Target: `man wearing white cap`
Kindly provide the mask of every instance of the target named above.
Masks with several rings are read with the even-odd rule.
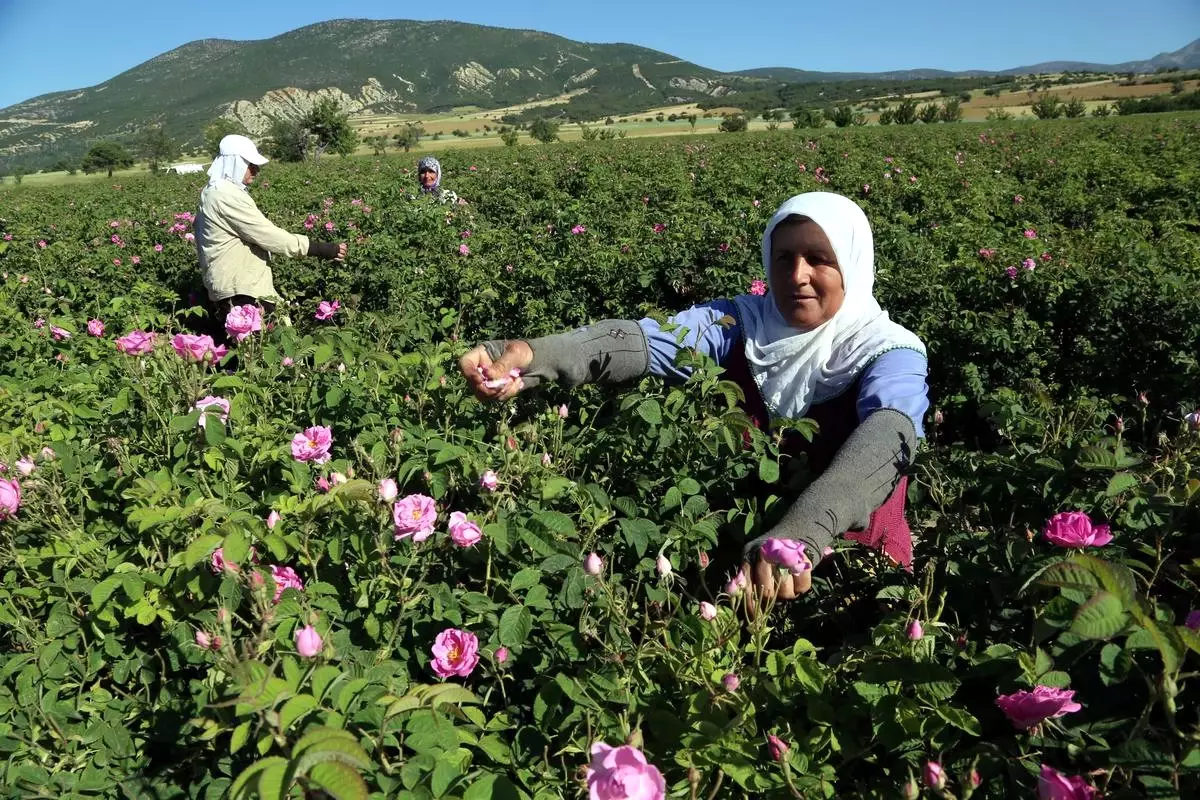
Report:
[[[267,160],[247,136],[232,134],[221,139],[218,154],[208,171],[209,182],[201,192],[199,210],[194,221],[195,237],[203,279],[209,298],[217,306],[213,329],[223,335],[224,317],[233,306],[258,303],[270,312],[279,298],[273,282],[270,260],[271,253],[292,257],[307,256],[343,261],[347,244],[311,241],[306,236],[290,233],[274,225],[262,213],[246,190]]]

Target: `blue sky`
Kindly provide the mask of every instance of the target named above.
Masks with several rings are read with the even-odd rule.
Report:
[[[1042,61],[1065,59],[1110,63],[1146,58],[1182,47],[1200,35],[1200,0],[909,0],[835,0],[775,3],[692,0],[559,0],[553,3],[504,0],[409,3],[348,0],[269,0],[262,2],[211,0],[178,4],[140,0],[106,0],[95,10],[84,0],[0,0],[0,108],[47,92],[92,86],[174,47],[201,38],[259,39],[333,17],[447,19],[508,27],[537,29],[588,42],[622,41],[654,48],[714,69],[732,70],[763,66],[785,66],[822,70],[869,71],[922,67],[1001,69]]]

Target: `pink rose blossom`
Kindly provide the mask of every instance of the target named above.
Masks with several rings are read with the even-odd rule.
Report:
[[[387,478],[380,481],[377,487],[377,492],[381,501],[389,503],[394,502],[398,494],[398,488],[395,479]]]
[[[304,587],[303,583],[295,571],[290,567],[283,567],[276,565],[271,565],[271,572],[276,586],[273,598],[273,603],[278,605],[284,591],[290,588],[299,591],[303,591]]]
[[[195,335],[179,333],[172,338],[172,345],[178,355],[186,361],[191,362],[217,362],[227,354],[228,350],[224,345],[217,346],[210,335]]]
[[[740,679],[738,675],[734,673],[728,673],[722,677],[722,684],[726,691],[730,693],[736,692],[740,686]]]
[[[21,495],[19,483],[12,479],[0,479],[0,522],[9,519],[14,516],[20,507]]]
[[[586,574],[592,576],[599,576],[603,571],[604,566],[603,561],[599,555],[594,552],[590,552],[585,558],[583,562],[583,568]]]
[[[54,340],[59,341],[64,341],[71,338],[71,333],[59,327],[51,326],[50,331]]]
[[[570,233],[573,235],[580,235],[587,232],[587,227],[581,224],[577,224],[570,229]]]
[[[133,265],[139,265],[141,261],[141,260],[140,256],[132,256],[130,260]]]
[[[331,232],[335,230],[335,224],[331,221],[327,221],[324,226],[325,230]]]
[[[34,321],[33,326],[36,329],[41,329],[45,327],[45,319],[39,318]]]
[[[285,356],[282,360],[281,364],[285,367],[292,367],[294,364],[294,360],[289,356]]]
[[[1188,414],[1183,418],[1191,430],[1196,431],[1200,430],[1200,410],[1198,410]]]
[[[946,778],[943,769],[939,763],[935,761],[927,761],[923,769],[923,776],[926,786],[938,792],[946,786]]]
[[[549,453],[543,453],[541,457],[541,463],[543,467],[550,467],[552,463],[551,457]]]
[[[923,638],[924,634],[923,626],[919,620],[913,620],[906,629],[906,635],[909,640],[914,641],[918,641]]]
[[[89,335],[99,338],[103,336],[105,331],[104,323],[100,320],[96,319],[90,319],[87,324],[87,331]]]
[[[731,596],[738,596],[749,584],[748,578],[744,570],[740,569],[727,583],[725,587],[725,593]]]
[[[1105,524],[1094,524],[1086,513],[1078,511],[1073,512],[1062,512],[1052,517],[1046,524],[1044,531],[1045,538],[1051,543],[1063,547],[1076,548],[1104,546],[1113,540],[1109,526]]]
[[[494,660],[499,665],[503,665],[508,661],[510,653],[507,647],[501,646],[494,652]]]
[[[261,309],[252,303],[233,307],[226,316],[225,327],[228,334],[235,337],[236,342],[241,342],[255,332],[261,331],[263,327]]]
[[[666,225],[662,223],[656,223],[653,227],[654,233],[659,234],[663,233],[666,229]]]
[[[1036,266],[1036,262],[1031,258],[1027,258],[1022,262],[1022,266],[1028,271],[1034,270]]]
[[[330,450],[333,440],[331,428],[326,426],[312,426],[295,435],[291,443],[291,453],[296,461],[311,461],[317,464],[324,464],[330,460]]]
[[[995,254],[997,250],[990,248],[982,248],[978,251],[978,255],[982,258],[986,260],[990,260]]]
[[[715,605],[707,601],[702,601],[699,605],[699,616],[706,621],[711,621],[715,619],[718,613]]]
[[[785,755],[790,749],[789,745],[777,736],[772,734],[767,736],[768,746],[772,760],[777,762],[782,761]]]
[[[219,575],[226,571],[235,572],[239,571],[237,565],[224,559],[223,548],[217,548],[212,554],[210,558],[210,568],[213,573]]]
[[[43,461],[52,461],[55,459],[56,455],[55,451],[47,445],[38,452]]]
[[[227,423],[230,410],[230,401],[224,398],[215,396],[207,396],[200,400],[192,407],[192,411],[209,412],[207,413],[201,413],[198,422],[199,427],[206,428],[207,420],[209,413],[216,413],[223,424]]]
[[[591,748],[592,760],[586,772],[590,800],[663,800],[666,795],[666,787],[664,779],[658,768],[648,762],[644,754],[638,749],[628,745],[614,747],[598,741]]]
[[[454,676],[467,677],[472,673],[479,661],[477,636],[469,632],[457,629],[447,629],[438,634],[432,647],[433,660],[431,666],[436,675],[443,678]]]
[[[266,524],[269,530],[273,530],[281,518],[280,514],[276,511],[272,510],[266,519]]]
[[[762,279],[755,279],[750,283],[749,293],[758,296],[764,296],[767,292],[767,284]]]
[[[152,352],[157,338],[157,334],[139,330],[135,330],[115,340],[115,344],[118,351],[131,356],[143,355]]]
[[[337,299],[331,302],[322,300],[319,304],[317,311],[314,316],[317,320],[325,321],[331,319],[336,313],[340,307],[340,303]]]
[[[433,498],[418,494],[409,495],[397,502],[393,506],[394,538],[398,540],[411,536],[414,542],[423,542],[433,533],[437,517],[436,503]]]
[[[1012,694],[999,696],[994,702],[1005,713],[1016,728],[1027,730],[1036,726],[1047,719],[1063,717],[1065,714],[1080,711],[1082,706],[1073,700],[1075,691],[1039,685],[1032,691],[1019,691]]]
[[[15,462],[15,467],[22,476],[27,477],[31,475],[35,471],[36,466],[33,460],[29,457],[24,457]]]
[[[487,470],[481,477],[479,482],[480,486],[488,491],[496,491],[498,484],[498,475],[492,470]]]
[[[38,247],[43,249],[47,247],[47,242],[44,240],[39,240],[38,243]]]
[[[163,245],[158,243],[156,243],[153,248],[155,252],[162,252],[163,250]]]
[[[767,539],[762,546],[760,552],[763,559],[769,563],[775,564],[786,569],[793,574],[799,574],[812,569],[811,562],[805,553],[805,543],[796,539],[778,538],[773,537]]]
[[[467,244],[464,243],[459,245],[458,249],[459,255],[466,256],[470,255],[470,249]]]
[[[470,547],[477,543],[483,537],[479,525],[469,519],[463,512],[451,512],[448,529],[451,540],[460,547]]]
[[[299,655],[304,658],[310,658],[314,657],[320,653],[323,645],[322,638],[312,625],[307,625],[296,630],[294,636],[296,648]]]
[[[1028,239],[1037,239],[1038,235],[1035,229],[1026,229],[1023,233],[1024,237]]]
[[[1006,275],[1011,279],[1016,279],[1020,271],[1014,266],[1008,266],[1005,271]]]
[[[557,412],[560,419],[567,419],[569,414],[569,410],[567,404],[563,404],[558,407]]]
[[[1038,781],[1038,800],[1093,800],[1096,796],[1096,790],[1088,784],[1082,776],[1066,776],[1058,772],[1048,765],[1042,765]]]
[[[1021,204],[1023,201],[1023,196],[1018,194],[1013,197],[1013,204]]]
[[[206,632],[201,630],[197,630],[194,637],[196,645],[206,650],[212,648],[213,640],[212,636]]]

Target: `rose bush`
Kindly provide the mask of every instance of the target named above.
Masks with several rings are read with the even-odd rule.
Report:
[[[185,239],[200,180],[185,176],[3,192],[0,207],[0,342],[0,783],[19,796],[210,798],[326,794],[349,798],[632,796],[896,797],[926,781],[955,796],[1190,797],[1199,793],[1195,611],[1200,439],[1186,417],[1200,407],[1200,245],[1196,118],[824,132],[811,139],[772,134],[447,154],[445,179],[470,203],[450,209],[411,195],[412,164],[396,158],[271,167],[253,191],[266,213],[297,230],[310,215],[352,236],[346,264],[294,262],[276,272],[286,302],[228,357],[201,335],[194,248]],[[778,199],[818,186],[859,196],[875,225],[882,304],[929,342],[935,407],[911,482],[909,515],[918,538],[912,575],[842,542],[812,570],[813,592],[746,622],[742,545],[768,531],[809,474],[737,408],[737,389],[700,356],[681,355],[696,371],[687,385],[537,390],[502,408],[479,405],[456,372],[456,359],[475,339],[547,332],[602,317],[658,314],[753,286],[760,229]],[[55,338],[50,330],[79,331],[102,319],[108,333]],[[793,547],[776,546],[785,569],[800,565]],[[1010,281],[1005,267],[1037,259]]]

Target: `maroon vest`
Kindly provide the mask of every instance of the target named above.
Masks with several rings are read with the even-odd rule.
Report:
[[[796,432],[787,432],[782,444],[782,451],[793,458],[806,453],[812,474],[818,474],[826,469],[858,424],[857,402],[860,380],[856,380],[848,389],[836,398],[811,407],[805,415],[819,424],[819,431],[811,443]],[[866,528],[861,531],[846,531],[845,538],[881,551],[891,559],[911,571],[912,555],[912,534],[904,514],[908,478],[903,475],[892,493],[872,515]],[[759,429],[769,429],[769,413],[759,389],[750,372],[744,351],[744,342],[739,338],[724,366],[727,378],[739,386],[745,396],[744,409]]]

